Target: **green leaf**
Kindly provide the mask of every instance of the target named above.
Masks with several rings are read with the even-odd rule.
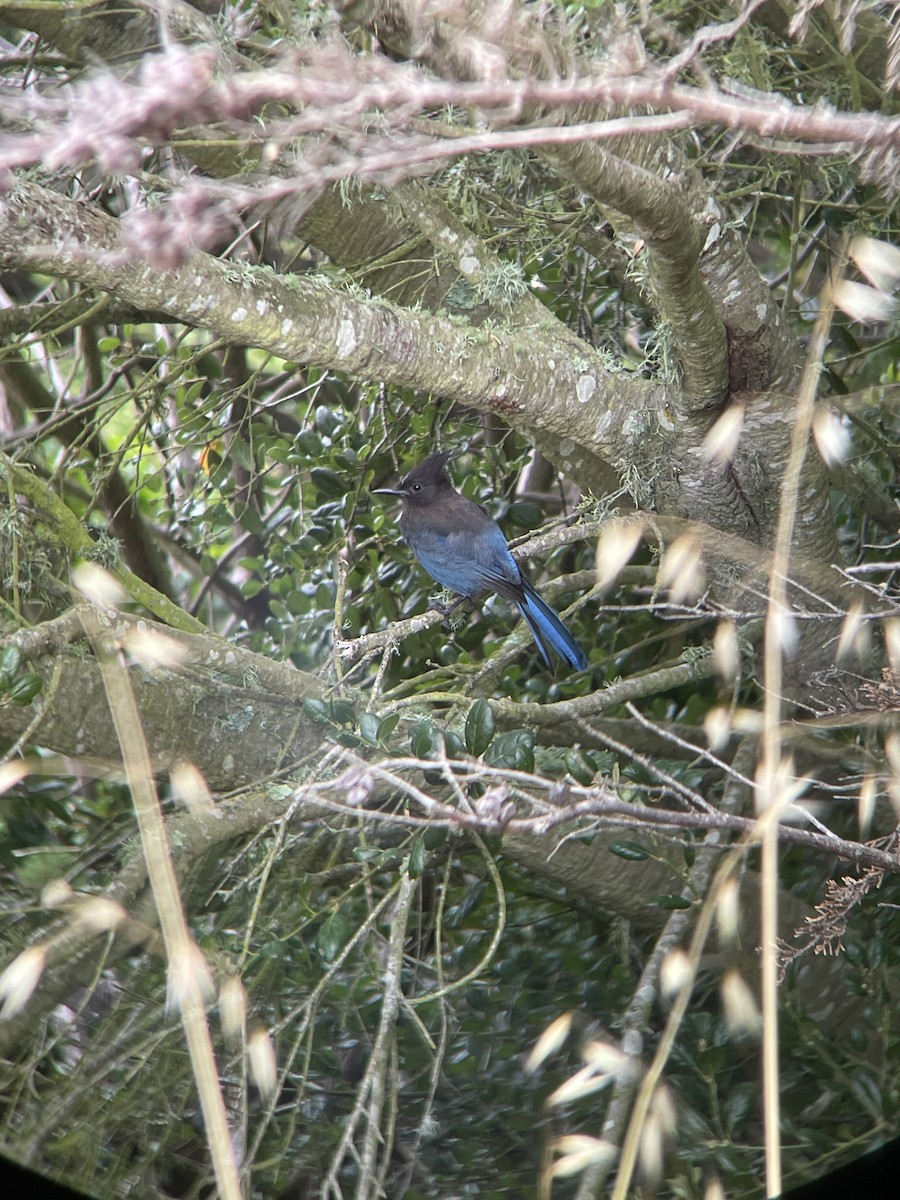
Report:
[[[324,701],[317,699],[308,699],[304,701],[303,708],[305,715],[312,720],[321,724],[331,724],[330,706]]]
[[[579,749],[570,749],[565,752],[564,757],[565,768],[575,781],[584,786],[589,786],[594,780],[596,773],[594,764],[585,752]]]
[[[493,766],[529,772],[534,770],[534,736],[532,731],[525,729],[506,731],[495,737],[485,756],[485,762]]]
[[[413,756],[417,758],[429,758],[434,752],[434,731],[430,722],[421,722],[414,727],[410,739],[410,746]]]
[[[885,1099],[876,1080],[867,1068],[858,1068],[851,1073],[850,1087],[864,1108],[874,1115],[883,1111]]]
[[[336,412],[324,405],[319,405],[315,411],[315,422],[316,426],[325,436],[332,437],[340,428],[343,423],[342,417]]]
[[[608,850],[619,857],[627,860],[636,861],[641,861],[650,857],[650,852],[638,842],[627,840],[619,840],[609,845]]]
[[[237,514],[237,518],[239,523],[244,529],[253,534],[258,536],[263,534],[264,530],[264,525],[260,515],[255,508],[249,505],[244,505],[239,507]]]
[[[43,685],[42,677],[34,673],[28,673],[18,678],[8,692],[9,701],[16,706],[23,707],[27,706],[42,689]]]
[[[465,744],[462,737],[454,731],[448,730],[443,735],[445,753],[448,758],[457,760],[461,759],[465,756],[466,750]]]
[[[441,827],[427,827],[424,832],[424,845],[427,850],[434,850],[445,843],[448,837],[448,829]]]
[[[185,390],[182,403],[186,406],[193,407],[201,397],[208,382],[204,379],[200,379]]]
[[[260,556],[247,556],[238,560],[238,565],[248,571],[261,573],[266,569],[266,560]]]
[[[21,660],[21,655],[19,649],[13,645],[7,645],[0,653],[0,674],[5,674],[9,676],[14,676],[18,670]]]
[[[339,911],[328,917],[320,929],[316,938],[316,946],[319,952],[326,962],[333,962],[349,938],[350,930],[349,924]]]
[[[413,838],[409,860],[409,873],[411,877],[416,878],[420,876],[424,868],[426,860],[426,853],[425,840],[422,834],[418,834]]]
[[[229,453],[239,466],[248,471],[252,471],[255,465],[253,461],[251,450],[247,442],[241,437],[236,437],[232,439],[229,448]]]
[[[493,712],[487,700],[481,698],[472,705],[467,716],[465,724],[465,742],[468,752],[475,757],[480,757],[489,746],[494,736],[495,726]]]
[[[387,742],[389,738],[399,723],[399,714],[395,713],[385,717],[381,720],[378,727],[377,736],[378,742],[383,744]]]
[[[522,500],[511,503],[506,516],[512,525],[528,530],[536,528],[542,523],[542,513],[540,505],[535,500]]]
[[[344,481],[333,471],[327,468],[319,467],[314,467],[309,474],[317,492],[322,496],[332,498],[343,497],[347,490]]]
[[[78,856],[73,852],[55,849],[33,854],[28,854],[20,860],[13,871],[18,881],[25,888],[36,891],[52,880],[65,875],[71,869]]]
[[[342,700],[335,700],[332,705],[332,718],[337,724],[341,725],[352,726],[356,724],[355,710],[349,702]]]
[[[375,847],[356,847],[352,852],[352,858],[356,861],[366,863],[384,859],[384,851]]]
[[[477,908],[481,901],[486,889],[485,881],[477,881],[469,889],[459,904],[452,906],[448,911],[446,919],[448,927],[455,928],[472,912]]]
[[[382,723],[375,713],[367,712],[361,715],[359,722],[359,732],[362,739],[370,745],[376,746],[378,743],[380,728]]]

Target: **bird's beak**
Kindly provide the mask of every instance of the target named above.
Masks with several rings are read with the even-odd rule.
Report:
[[[401,489],[386,489],[372,489],[370,494],[377,495],[387,495],[401,497],[401,498],[406,496],[406,492]]]

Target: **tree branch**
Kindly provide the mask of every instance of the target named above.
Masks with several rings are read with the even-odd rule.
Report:
[[[229,790],[269,776],[281,766],[292,765],[320,746],[322,730],[301,712],[304,699],[326,697],[328,689],[312,676],[225,642],[211,634],[196,635],[175,630],[119,612],[114,633],[127,644],[137,634],[153,633],[178,661],[178,667],[132,667],[132,681],[155,771],[166,771],[182,760],[194,763],[214,790]],[[2,646],[15,646],[39,674],[48,674],[54,665],[61,670],[58,693],[66,703],[50,705],[32,741],[58,753],[75,757],[86,753],[113,766],[119,763],[118,743],[95,661],[77,650],[65,650],[66,642],[75,641],[72,613],[55,622],[3,638]],[[0,706],[0,739],[14,741],[29,721],[30,709]]]
[[[280,357],[435,393],[499,415],[511,425],[540,424],[615,460],[628,452],[633,413],[664,405],[665,390],[646,381],[609,372],[587,343],[578,359],[560,353],[558,340],[533,330],[519,336],[496,330],[477,330],[456,321],[371,300],[316,276],[284,276],[194,253],[184,266],[166,271],[132,255],[122,241],[116,220],[33,184],[22,183],[0,198],[0,268],[34,270],[67,277],[114,294],[139,308],[152,308],[191,325],[200,325],[230,342],[270,349]]]

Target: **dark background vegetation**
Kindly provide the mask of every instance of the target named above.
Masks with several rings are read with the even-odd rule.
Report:
[[[100,607],[138,703],[188,924],[207,961],[213,994],[239,979],[247,1019],[209,1017],[232,1150],[247,1197],[596,1197],[612,1188],[634,1103],[671,1011],[664,965],[713,905],[720,930],[691,956],[693,988],[640,1136],[642,1188],[668,1197],[759,1196],[766,1173],[758,1000],[761,892],[757,799],[786,802],[765,771],[775,745],[789,779],[808,778],[780,840],[778,892],[784,977],[778,992],[784,1186],[811,1178],[898,1133],[898,868],[900,649],[897,592],[898,335],[895,317],[900,33],[892,4],[660,4],[274,3],[1,5],[0,184],[0,730],[5,1018],[0,1024],[3,1150],[17,1160],[103,1196],[210,1196],[214,1171],[153,897],[101,661],[76,563],[100,564],[118,583]],[[491,597],[447,623],[426,608],[436,589],[398,540],[395,506],[373,495],[436,448],[452,449],[455,485],[490,511],[591,660],[580,676],[547,673],[511,607]],[[777,575],[786,573],[795,637],[775,639],[777,708],[763,651]],[[619,1054],[602,1091],[553,1097],[602,1047]],[[721,917],[722,865],[731,850],[740,930]],[[563,1013],[569,1035],[535,1067],[528,1051]],[[33,990],[14,988],[26,947],[43,953]],[[175,772],[184,761],[195,766],[213,795]],[[791,476],[794,429],[803,461]]]

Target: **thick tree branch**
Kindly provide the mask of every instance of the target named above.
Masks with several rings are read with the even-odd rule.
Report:
[[[27,269],[65,276],[111,293],[138,307],[155,309],[188,324],[201,325],[229,341],[269,349],[281,357],[446,396],[499,415],[513,426],[538,424],[588,446],[616,461],[627,453],[637,433],[632,417],[665,405],[663,388],[607,371],[587,344],[578,358],[560,353],[558,341],[536,329],[521,337],[494,330],[483,332],[452,320],[373,301],[318,278],[276,275],[272,272],[240,266],[197,252],[184,266],[164,272],[127,252],[114,219],[32,184],[21,184],[0,199],[0,268]]]
[[[704,237],[678,190],[646,169],[631,164],[589,142],[552,150],[545,149],[542,156],[589,195],[602,208],[610,207],[627,219],[647,241],[652,289],[674,342],[682,375],[678,406],[686,414],[717,408],[726,397],[728,385],[727,341],[724,326],[700,274],[699,259]]]
[[[609,115],[610,107],[620,119],[619,141],[609,151],[589,137],[558,147],[544,146],[543,157],[604,209],[611,208],[647,241],[655,297],[675,346],[683,377],[682,406],[685,412],[712,409],[724,400],[728,385],[727,346],[724,326],[712,303],[697,266],[705,236],[675,185],[662,179],[663,158],[634,135],[643,117],[630,117],[633,104],[613,105],[601,98],[557,107],[528,98],[494,118],[496,124],[546,125],[557,130],[570,123]],[[587,74],[565,43],[567,34],[522,8],[498,23],[488,11],[472,6],[461,20],[457,14],[419,18],[414,29],[404,29],[404,21],[413,22],[408,9],[392,0],[376,0],[370,17],[375,28],[387,23],[392,36],[408,37],[416,55],[444,77],[463,79],[474,73],[469,46],[479,40],[504,61],[505,75],[524,76],[530,85],[543,83],[549,76]],[[641,159],[658,157],[660,173],[628,160],[629,147],[637,149]]]
[[[324,697],[328,691],[318,680],[286,665],[231,645],[212,635],[178,632],[143,619],[117,614],[113,632],[127,644],[136,634],[155,633],[162,651],[179,661],[177,666],[146,668],[135,664],[132,680],[155,770],[164,772],[183,760],[194,763],[214,790],[228,791],[262,778],[305,757],[321,743],[322,729],[303,714],[303,700]],[[119,761],[118,744],[96,663],[77,646],[65,648],[77,639],[71,613],[57,621],[8,636],[1,644],[15,646],[38,674],[48,677],[55,666],[61,671],[56,693],[66,703],[51,703],[32,739],[37,744],[73,758],[85,753],[114,767]],[[3,705],[0,709],[0,741],[13,742],[30,722],[32,710]],[[140,639],[133,643],[136,653],[141,651]]]

